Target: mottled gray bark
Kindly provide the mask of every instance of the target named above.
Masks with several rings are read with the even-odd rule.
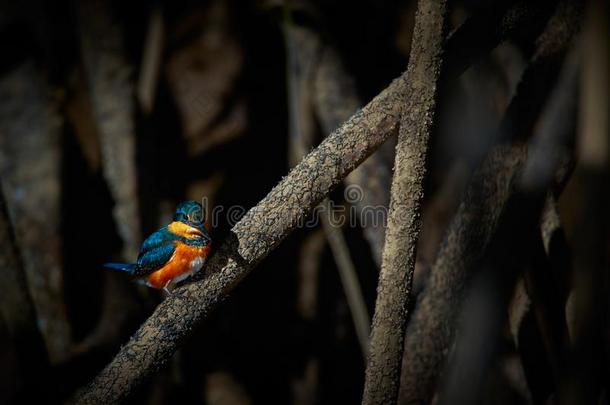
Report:
[[[419,0],[416,16],[413,39],[407,74],[407,79],[411,85],[402,111],[391,190],[391,199],[374,315],[373,319],[363,399],[363,404],[382,404],[395,403],[398,393],[408,305],[411,293],[417,243],[421,226],[421,202],[423,198],[423,186],[426,170],[426,160],[430,136],[433,126],[437,102],[437,87],[441,70],[446,8],[446,1],[430,0]]]

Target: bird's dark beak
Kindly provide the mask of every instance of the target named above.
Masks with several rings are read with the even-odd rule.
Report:
[[[211,242],[211,238],[205,226],[205,223],[201,222],[202,223],[197,224],[196,229],[198,229],[202,234],[204,238],[207,242]]]

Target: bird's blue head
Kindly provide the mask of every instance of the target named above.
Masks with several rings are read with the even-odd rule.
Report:
[[[174,216],[174,221],[178,221],[184,223],[197,229],[201,231],[204,235],[209,236],[205,227],[205,219],[204,212],[202,208],[202,205],[197,202],[192,200],[188,200],[181,203],[177,206]]]

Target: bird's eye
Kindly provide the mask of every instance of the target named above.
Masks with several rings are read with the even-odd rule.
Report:
[[[188,221],[192,222],[196,222],[197,223],[202,221],[201,215],[195,214],[197,213],[192,213],[194,214],[189,214],[187,217]]]

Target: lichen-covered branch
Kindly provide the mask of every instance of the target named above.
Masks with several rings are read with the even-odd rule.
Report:
[[[408,303],[410,298],[415,262],[417,243],[421,226],[421,202],[423,198],[423,184],[426,171],[426,161],[430,135],[433,125],[437,102],[437,86],[440,76],[445,23],[446,5],[445,1],[429,0],[419,0],[407,74],[407,79],[411,85],[409,94],[405,101],[401,118],[391,191],[391,200],[374,316],[373,320],[363,399],[363,404],[381,404],[394,403],[398,394]]]

